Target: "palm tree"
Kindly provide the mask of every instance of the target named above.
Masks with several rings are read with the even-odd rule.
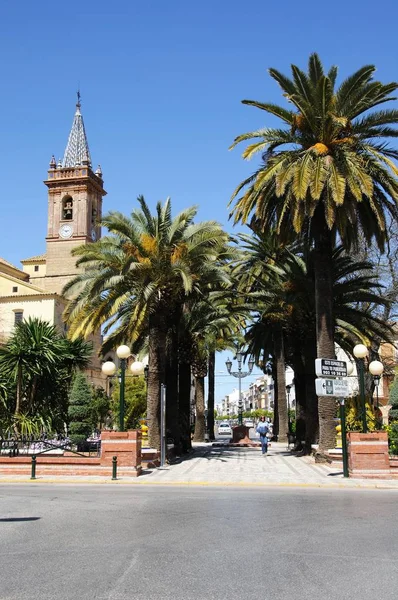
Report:
[[[230,347],[235,347],[235,341],[239,339],[243,315],[247,316],[246,308],[233,306],[233,284],[218,292],[208,290],[208,294],[201,299],[194,300],[186,304],[181,322],[179,339],[180,345],[179,360],[183,375],[184,387],[180,386],[180,406],[186,422],[187,419],[190,397],[189,378],[185,377],[185,369],[188,364],[195,380],[196,417],[194,437],[195,441],[203,441],[205,432],[205,414],[204,379],[208,373],[208,366],[212,364],[211,357],[217,351]],[[208,417],[211,412],[214,418],[214,394],[212,402],[208,401]],[[211,417],[208,426],[213,427],[214,436],[214,421]],[[214,378],[214,371],[209,375]],[[211,396],[211,391],[209,386],[209,396]]]
[[[245,140],[255,140],[242,154],[247,160],[262,151],[262,163],[255,173],[240,184],[232,195],[234,200],[245,187],[243,195],[238,198],[233,209],[235,220],[245,222],[254,211],[254,219],[265,232],[275,226],[282,240],[294,231],[298,235],[306,234],[313,243],[316,290],[315,297],[317,341],[317,353],[319,357],[334,358],[334,340],[331,259],[334,245],[337,235],[347,248],[352,247],[360,233],[369,243],[374,238],[382,249],[386,238],[387,214],[397,220],[398,171],[392,159],[398,159],[398,152],[388,146],[385,139],[397,137],[398,110],[373,110],[379,105],[395,99],[391,95],[398,87],[397,83],[384,84],[373,80],[374,66],[364,66],[336,87],[337,67],[332,67],[326,74],[318,55],[312,54],[309,59],[308,74],[292,64],[292,79],[273,69],[268,72],[279,84],[292,109],[250,100],[242,101],[277,117],[282,121],[283,127],[278,129],[265,128],[238,136],[231,147]],[[319,397],[320,450],[328,448],[334,441],[334,399]]]
[[[239,287],[247,290],[247,302],[254,304],[255,298],[257,303],[256,310],[257,316],[246,332],[250,350],[258,359],[265,354],[265,360],[270,354],[276,356],[274,338],[281,324],[283,328],[284,357],[287,363],[294,368],[298,423],[297,433],[300,440],[305,440],[305,449],[310,451],[318,429],[318,421],[314,381],[315,377],[314,360],[316,353],[314,265],[312,254],[305,245],[277,249],[272,246],[272,239],[262,234],[252,236],[240,235],[244,250],[242,264],[245,268],[240,275],[241,280]],[[335,249],[332,258],[334,326],[336,341],[344,350],[350,353],[356,339],[368,340],[377,335],[384,340],[392,339],[392,328],[378,317],[376,308],[384,305],[385,301],[380,294],[380,287],[373,275],[370,263],[363,261],[355,261],[345,253],[341,246]],[[285,406],[286,402],[279,396],[279,403]]]
[[[103,352],[122,342],[133,344],[144,335],[148,335],[149,355],[148,399],[149,443],[156,448],[160,448],[160,385],[165,382],[167,336],[170,329],[170,314],[176,323],[180,320],[183,303],[191,295],[201,295],[204,286],[213,281],[227,281],[227,277],[219,267],[218,258],[223,255],[229,237],[215,221],[208,221],[195,224],[193,221],[197,211],[195,207],[188,208],[172,219],[170,199],[156,205],[156,214],[152,215],[144,199],[141,195],[138,199],[140,208],[133,211],[129,217],[113,211],[103,218],[101,224],[109,230],[109,235],[92,244],[82,246],[74,250],[74,255],[78,256],[77,265],[85,268],[64,288],[64,293],[72,295],[66,314],[72,336],[81,334],[86,335],[104,326],[104,333],[108,335],[103,345]]]
[[[252,318],[246,329],[246,340],[248,344],[248,353],[253,355],[257,364],[261,361],[266,363],[272,355],[275,374],[275,388],[274,399],[277,419],[276,428],[279,441],[287,441],[288,427],[288,416],[286,392],[285,329],[290,320],[291,308],[285,301],[285,294],[286,274],[283,267],[289,255],[289,251],[279,243],[274,231],[267,236],[259,234],[251,236],[244,234],[239,234],[242,250],[240,258],[236,263],[233,273],[237,284],[238,291],[245,296],[245,301],[252,312]],[[253,316],[259,314],[258,320]]]

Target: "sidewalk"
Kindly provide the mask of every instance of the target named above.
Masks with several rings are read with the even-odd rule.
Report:
[[[268,455],[263,456],[259,448],[243,448],[227,446],[212,446],[208,444],[196,444],[194,456],[155,472],[151,474],[149,478],[151,483],[174,483],[204,485],[241,486],[287,486],[345,488],[381,488],[398,489],[398,480],[385,480],[351,479],[343,477],[342,469],[323,464],[315,464],[314,459],[308,456],[298,457],[286,449],[286,444],[272,442]]]
[[[312,457],[296,457],[286,450],[286,444],[272,443],[268,456],[263,456],[259,448],[244,448],[224,446],[213,446],[209,444],[194,444],[194,452],[163,468],[147,470],[138,478],[121,477],[114,481],[107,477],[94,477],[41,476],[38,468],[36,480],[31,481],[29,477],[20,475],[0,475],[0,483],[30,483],[34,485],[42,483],[96,484],[169,485],[228,486],[253,486],[260,487],[275,486],[298,487],[392,489],[398,490],[398,480],[344,479],[341,469],[322,464],[315,464]]]

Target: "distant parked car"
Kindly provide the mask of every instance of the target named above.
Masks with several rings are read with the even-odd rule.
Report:
[[[229,424],[230,423],[220,423],[218,427],[218,434],[221,435],[227,435],[231,436],[232,434],[232,430]]]
[[[249,419],[246,419],[244,423],[246,427],[252,428],[253,426],[254,428],[254,424],[253,420]]]

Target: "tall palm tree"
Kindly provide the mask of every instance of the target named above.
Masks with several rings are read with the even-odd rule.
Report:
[[[239,238],[242,250],[240,258],[236,263],[233,272],[237,285],[238,291],[244,295],[247,305],[252,311],[252,318],[246,330],[246,339],[248,343],[248,352],[254,356],[257,363],[261,360],[266,363],[272,355],[275,374],[275,390],[274,399],[277,417],[276,427],[279,441],[287,441],[288,425],[288,416],[286,392],[285,329],[290,319],[291,307],[285,302],[285,294],[286,274],[283,267],[289,255],[289,251],[279,243],[274,231],[267,236],[240,234]],[[254,317],[259,313],[259,318]]]
[[[109,234],[93,244],[82,246],[74,250],[74,255],[78,256],[77,265],[85,268],[64,288],[64,293],[72,297],[66,312],[66,318],[70,324],[71,335],[88,334],[104,326],[104,333],[108,334],[103,345],[103,352],[122,342],[133,343],[144,334],[148,334],[149,348],[148,404],[147,416],[149,423],[149,443],[156,448],[160,448],[160,384],[165,383],[166,345],[170,315],[174,315],[177,322],[180,317],[182,304],[189,295],[201,295],[203,286],[214,280],[219,281],[228,279],[219,267],[218,258],[225,250],[229,237],[215,221],[193,223],[197,207],[188,208],[173,218],[169,198],[164,204],[158,203],[153,216],[142,195],[138,199],[140,208],[132,211],[130,218],[117,212],[111,212],[103,218],[101,224],[109,230]]]
[[[234,288],[231,286],[221,291],[209,291],[207,297],[191,302],[186,306],[180,325],[180,363],[189,363],[195,380],[196,416],[194,440],[203,442],[205,431],[205,414],[204,379],[208,373],[208,366],[211,362],[210,358],[215,352],[228,347],[235,347],[235,341],[240,338],[241,323],[243,315],[248,316],[245,307],[238,308],[233,306],[232,296]],[[186,388],[184,395],[180,394],[180,401],[187,409],[189,398],[189,389]],[[214,417],[214,402],[208,404],[208,415],[212,412]],[[213,422],[213,432],[215,422],[210,419],[210,428]]]
[[[317,353],[319,357],[334,358],[334,343],[331,260],[334,245],[337,235],[347,248],[355,244],[359,232],[369,242],[374,238],[382,249],[386,238],[387,214],[397,220],[398,182],[397,177],[398,171],[392,159],[398,159],[398,152],[388,146],[385,139],[397,137],[398,110],[374,110],[377,106],[396,99],[390,95],[398,88],[398,83],[383,84],[372,79],[376,68],[372,65],[364,66],[336,87],[337,67],[332,67],[326,74],[318,55],[312,54],[309,59],[308,74],[292,64],[292,79],[273,69],[269,70],[270,76],[276,80],[293,109],[251,100],[242,101],[279,118],[283,124],[281,128],[265,128],[238,136],[231,147],[246,140],[255,140],[242,154],[248,160],[257,153],[263,153],[260,167],[237,187],[232,198],[237,198],[233,211],[236,221],[245,222],[254,211],[254,218],[265,232],[275,226],[281,238],[294,232],[298,235],[306,233],[313,242],[316,289],[315,299],[316,309]],[[327,449],[334,441],[334,400],[320,396],[319,401],[320,435],[320,450]],[[244,188],[243,196],[237,197]]]

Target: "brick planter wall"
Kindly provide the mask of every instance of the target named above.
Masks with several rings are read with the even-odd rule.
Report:
[[[126,432],[104,431],[101,432],[101,466],[112,465],[113,456],[117,456],[117,461],[118,467],[132,467],[137,471],[137,476],[141,474],[142,467],[141,462],[142,458],[141,445],[141,441],[142,435],[140,430],[131,430]]]
[[[141,458],[141,431],[133,430],[126,432],[105,431],[101,433],[101,457],[79,456],[75,454],[65,452],[62,456],[55,456],[48,453],[36,455],[36,473],[37,477],[44,476],[105,476],[111,478],[112,474],[112,462],[113,456],[117,456],[117,476],[137,477],[142,473]],[[33,452],[28,455],[14,457],[0,456],[0,473],[11,475],[30,475]]]
[[[391,477],[389,456],[388,449],[388,439],[387,432],[383,431],[369,433],[349,432],[347,436],[348,444],[348,456],[349,476],[356,478],[374,478],[387,479]]]

